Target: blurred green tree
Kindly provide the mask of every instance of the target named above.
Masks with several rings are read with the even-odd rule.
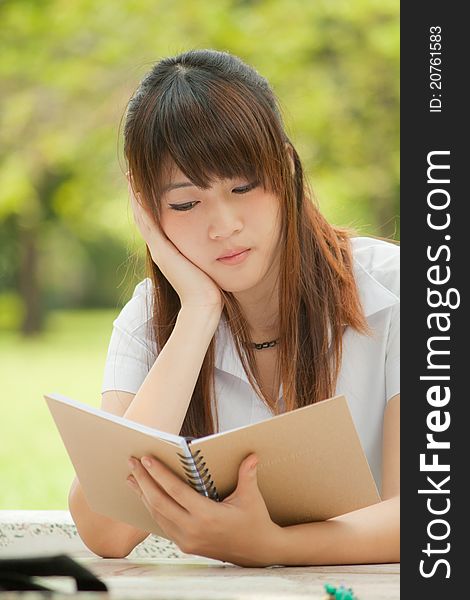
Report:
[[[399,65],[398,3],[391,0],[365,0],[304,3],[299,0],[236,1],[144,0],[101,1],[27,0],[21,2],[5,1],[0,4],[0,33],[2,94],[0,98],[0,295],[16,293],[21,301],[21,331],[30,336],[43,329],[47,310],[55,306],[102,306],[120,303],[116,290],[129,250],[133,222],[126,209],[126,186],[117,151],[118,127],[128,99],[154,60],[191,48],[211,47],[236,53],[269,79],[280,99],[290,137],[300,152],[325,215],[334,222],[354,225],[366,233],[399,237],[399,161],[398,157]]]

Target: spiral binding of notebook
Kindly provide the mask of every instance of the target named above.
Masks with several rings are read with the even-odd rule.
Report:
[[[177,453],[183,466],[184,471],[187,475],[187,481],[195,490],[216,501],[220,501],[218,493],[200,450],[197,451],[189,456],[184,456],[183,454]]]

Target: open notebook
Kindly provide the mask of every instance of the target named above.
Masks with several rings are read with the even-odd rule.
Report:
[[[91,508],[99,513],[161,536],[166,537],[139,499],[125,482],[130,472],[127,461],[130,456],[154,455],[197,491],[216,501],[221,501],[233,492],[237,484],[239,464],[254,451],[259,459],[257,470],[259,487],[272,520],[282,526],[328,519],[379,502],[380,496],[349,411],[345,396],[341,395],[273,417],[267,420],[197,439],[188,438],[159,431],[57,394],[44,395]]]

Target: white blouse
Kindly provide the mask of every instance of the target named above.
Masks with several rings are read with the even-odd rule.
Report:
[[[360,334],[350,328],[346,329],[343,339],[343,356],[335,393],[345,395],[360,439],[379,490],[381,485],[382,436],[384,412],[388,400],[400,392],[400,323],[399,276],[400,246],[364,236],[351,239],[354,259],[354,273],[365,316],[374,333],[370,336]],[[148,277],[137,285],[132,296],[114,321],[104,371],[102,391],[116,390],[137,393],[157,356],[155,340],[149,337],[148,322],[152,317],[152,282]],[[251,387],[236,352],[235,344],[223,316],[216,331],[215,366],[215,390],[219,421],[219,432],[268,419],[273,415]],[[279,397],[282,404],[282,384]]]

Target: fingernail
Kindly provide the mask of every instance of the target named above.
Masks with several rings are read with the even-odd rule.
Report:
[[[126,482],[132,489],[136,489],[137,485],[135,481],[127,477]]]
[[[143,466],[147,468],[151,468],[152,467],[152,463],[151,459],[147,458],[148,457],[144,457],[141,460],[141,464],[142,462]]]

